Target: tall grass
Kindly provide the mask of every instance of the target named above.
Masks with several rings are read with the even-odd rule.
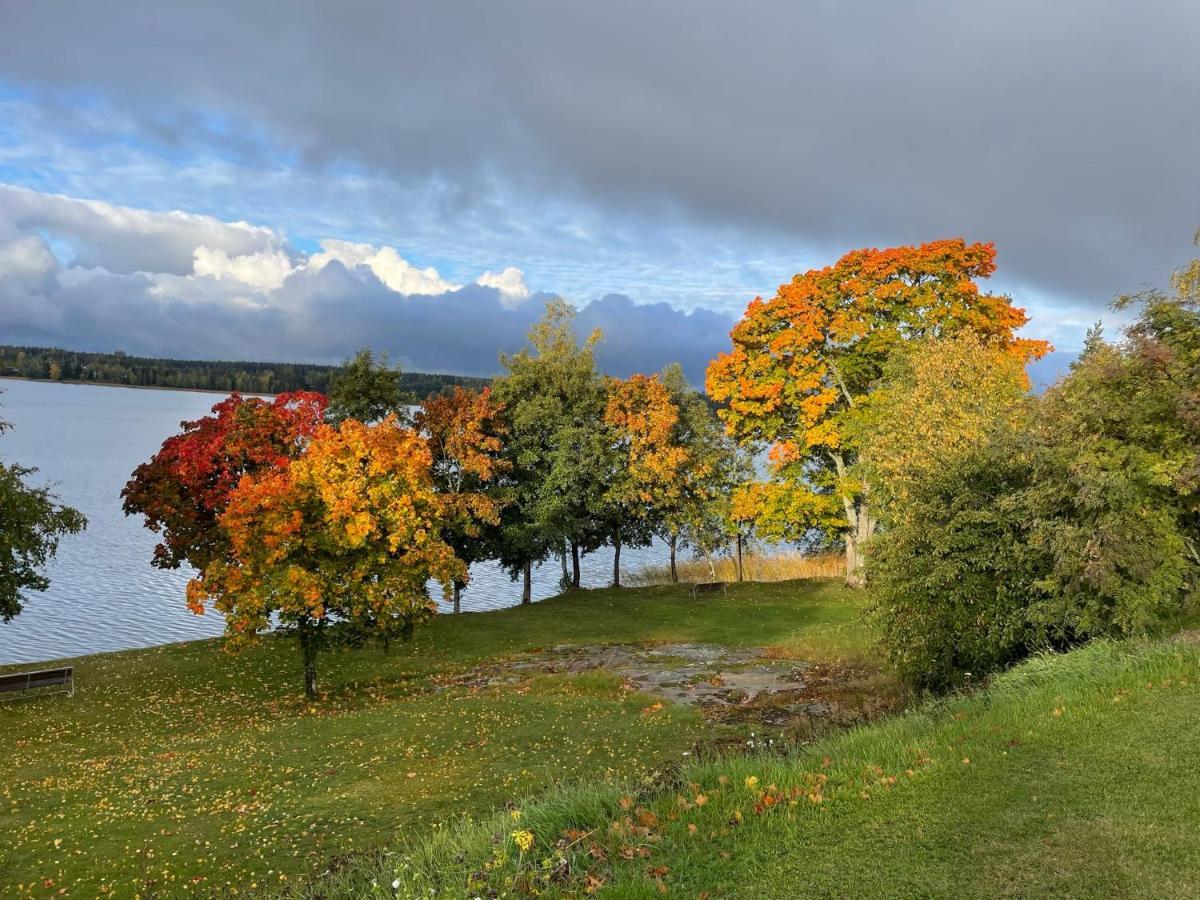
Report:
[[[748,554],[743,556],[743,572],[745,581],[770,582],[811,578],[842,577],[845,573],[845,556],[838,553],[810,555],[795,551],[767,554]],[[678,580],[683,583],[717,581],[733,582],[737,580],[736,560],[729,556],[712,557],[711,562],[702,558],[677,560]],[[653,565],[630,572],[625,577],[626,584],[633,586],[645,586],[671,583],[669,565]]]

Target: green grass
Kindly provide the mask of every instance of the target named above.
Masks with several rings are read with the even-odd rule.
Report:
[[[1094,644],[1068,654],[1035,658],[996,679],[986,691],[933,703],[900,716],[827,738],[793,755],[751,755],[696,762],[654,786],[598,782],[554,791],[524,806],[518,824],[504,816],[447,829],[401,852],[358,862],[315,886],[312,896],[427,895],[431,886],[450,896],[582,893],[590,887],[613,897],[828,897],[1196,897],[1200,889],[1200,642],[1193,640]],[[528,855],[519,853],[510,833],[518,828],[531,830],[537,842]]]
[[[852,660],[863,656],[868,637],[860,620],[860,600],[833,582],[734,585],[729,596],[693,601],[683,587],[589,591],[503,612],[441,617],[386,656],[376,649],[334,652],[320,658],[323,701],[309,704],[300,696],[299,656],[290,640],[271,639],[238,655],[226,655],[218,642],[197,642],[76,659],[77,696],[18,701],[0,706],[0,835],[0,883],[22,894],[161,896],[242,892],[280,886],[379,847],[421,837],[464,814],[484,816],[519,797],[545,792],[566,779],[640,779],[677,762],[706,730],[694,710],[669,704],[651,716],[642,712],[647,702],[604,674],[532,677],[515,686],[476,687],[455,683],[454,675],[507,654],[568,643],[691,641],[768,647],[811,659]]]

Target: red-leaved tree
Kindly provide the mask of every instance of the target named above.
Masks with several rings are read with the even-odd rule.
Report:
[[[228,539],[218,521],[228,506],[230,496],[243,477],[283,466],[298,456],[322,423],[328,399],[316,392],[292,392],[279,395],[272,400],[232,395],[213,406],[211,415],[182,423],[182,432],[167,439],[151,460],[138,466],[122,492],[124,513],[144,515],[146,526],[162,536],[154,551],[153,564],[161,568],[176,568],[185,562],[201,570],[215,560],[228,556]]]

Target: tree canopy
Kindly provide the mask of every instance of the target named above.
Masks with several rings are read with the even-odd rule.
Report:
[[[868,567],[875,616],[888,654],[903,674],[924,687],[945,688],[979,676],[1041,648],[1060,648],[1100,636],[1121,637],[1156,630],[1195,610],[1200,549],[1200,299],[1179,280],[1173,295],[1152,291],[1122,301],[1141,310],[1121,341],[1109,343],[1095,329],[1069,374],[1040,397],[1016,397],[1011,374],[1006,384],[988,347],[945,343],[925,348],[889,388],[900,393],[883,405],[878,444],[908,463],[889,499],[887,526],[872,543]]]
[[[366,423],[374,423],[393,413],[402,420],[407,416],[407,397],[402,387],[402,374],[399,368],[389,366],[386,354],[377,359],[372,349],[362,349],[352,358],[345,361],[340,369],[333,373],[326,416],[334,425],[351,418]]]
[[[466,580],[465,567],[441,536],[442,506],[435,492],[429,446],[420,435],[389,418],[372,426],[350,419],[337,426],[320,426],[303,455],[293,461],[242,479],[219,519],[231,542],[229,556],[212,560],[188,586],[189,606],[200,612],[208,601],[226,617],[228,632],[235,643],[247,641],[269,625],[273,614],[296,630],[304,656],[306,693],[316,694],[316,654],[321,645],[322,631],[333,619],[348,623],[361,632],[386,638],[393,634],[405,634],[436,611],[426,588],[430,578],[442,583],[448,597],[455,580]]]
[[[152,563],[161,568],[176,568],[185,562],[200,570],[228,551],[227,537],[218,522],[242,476],[272,469],[300,454],[323,420],[327,401],[323,395],[311,392],[282,393],[271,401],[234,394],[213,406],[211,415],[183,423],[181,432],[168,438],[151,460],[137,467],[122,492],[124,514],[142,514],[147,527],[163,537],[154,552]]]
[[[720,413],[732,435],[744,445],[770,447],[771,482],[744,495],[744,501],[758,507],[758,527],[770,537],[797,540],[812,528],[830,530],[845,541],[850,582],[861,583],[860,545],[874,533],[879,517],[870,500],[870,487],[853,468],[861,451],[846,426],[857,408],[877,385],[892,354],[906,342],[972,331],[1024,362],[1045,354],[1048,344],[1015,335],[1028,319],[1006,296],[981,292],[977,281],[989,277],[995,269],[993,245],[951,239],[910,247],[851,251],[831,266],[797,275],[769,300],[755,299],[731,333],[732,349],[712,362],[706,382],[711,398],[724,405]]]
[[[505,480],[508,501],[502,519],[495,556],[515,575],[524,572],[528,589],[528,567],[567,546],[585,552],[605,544],[612,532],[605,518],[605,498],[612,459],[612,446],[603,423],[606,398],[605,383],[595,364],[594,347],[601,338],[599,330],[580,343],[573,329],[574,311],[564,300],[548,301],[545,316],[530,329],[529,346],[517,353],[500,357],[505,373],[493,383],[493,398],[504,406],[507,431],[505,456],[510,468]]]
[[[476,393],[457,388],[451,394],[429,396],[415,416],[415,427],[426,439],[430,449],[433,480],[442,506],[442,537],[453,548],[457,557],[467,565],[488,558],[491,549],[484,531],[498,527],[505,500],[501,477],[511,469],[511,461],[502,457],[507,429],[502,417],[503,407],[492,400],[490,387]],[[453,610],[459,613],[461,589],[467,585],[464,577],[454,581]]]
[[[55,556],[62,536],[81,532],[88,524],[82,513],[61,503],[48,487],[35,487],[26,482],[29,476],[36,474],[37,469],[0,461],[0,621],[9,622],[21,611],[30,591],[45,591],[51,583],[43,571],[44,566]],[[0,436],[12,426],[0,419]]]

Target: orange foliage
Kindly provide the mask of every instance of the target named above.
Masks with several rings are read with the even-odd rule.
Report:
[[[989,277],[995,269],[993,245],[948,239],[911,247],[853,250],[832,266],[797,275],[768,300],[756,297],[731,333],[733,348],[709,364],[706,386],[710,397],[726,406],[719,412],[731,435],[746,445],[769,444],[773,483],[744,489],[734,501],[736,517],[755,515],[761,532],[771,537],[796,538],[813,526],[844,534],[855,570],[854,542],[870,536],[876,519],[866,505],[865,486],[851,470],[858,453],[848,416],[875,387],[892,352],[904,342],[973,333],[1001,352],[1025,362],[1043,356],[1051,347],[1045,342],[1015,336],[1028,317],[1005,296],[982,292],[976,281]]]
[[[870,390],[890,352],[903,340],[973,331],[1024,361],[1039,358],[1050,349],[1048,342],[1015,337],[1015,332],[1027,323],[1027,316],[1005,296],[980,292],[975,280],[989,277],[995,269],[993,245],[951,239],[911,247],[853,250],[832,266],[795,276],[768,301],[756,297],[732,332],[733,350],[715,359],[708,369],[707,390],[715,400],[729,404],[721,415],[736,436],[784,444],[786,457],[802,456],[809,448],[839,448],[842,435],[833,414]]]
[[[465,578],[465,568],[440,536],[441,508],[431,477],[431,454],[425,439],[390,417],[372,427],[353,420],[319,428],[304,454],[287,465],[244,478],[232,494],[220,522],[230,541],[230,559],[213,560],[188,587],[189,606],[201,613],[207,600],[226,616],[228,633],[237,640],[249,639],[278,613],[285,622],[321,622],[334,615],[380,631],[421,621],[436,611],[425,588],[429,579],[438,579],[448,591],[455,578]]]
[[[667,389],[657,376],[633,375],[627,380],[610,379],[604,420],[617,434],[620,446],[626,455],[623,466],[626,477],[617,481],[613,491],[616,500],[656,507],[668,506],[681,486],[679,474],[688,459],[688,450],[672,441],[679,414]]]
[[[431,453],[433,479],[442,506],[444,536],[464,561],[469,562],[482,558],[485,551],[476,540],[485,526],[498,524],[501,505],[490,488],[511,464],[501,456],[506,429],[501,416],[504,407],[492,399],[490,386],[477,394],[457,386],[449,395],[434,394],[427,398],[415,418],[417,428],[426,437]]]

